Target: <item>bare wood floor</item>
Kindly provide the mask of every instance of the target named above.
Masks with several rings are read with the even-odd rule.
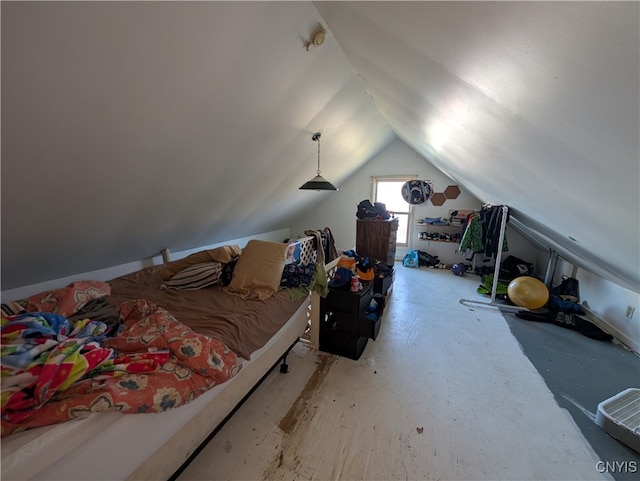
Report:
[[[461,305],[459,298],[483,298],[475,292],[478,276],[455,277],[449,271],[404,268],[398,264],[396,280],[385,311],[381,330],[376,342],[370,340],[362,357],[357,361],[296,347],[289,357],[290,373],[273,372],[182,474],[179,480],[328,480],[332,479],[367,480],[426,479],[579,480],[612,479],[596,470],[597,457],[567,412],[560,408],[537,371],[524,354],[501,314],[495,309]]]

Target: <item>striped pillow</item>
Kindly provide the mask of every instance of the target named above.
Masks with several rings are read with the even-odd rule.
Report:
[[[194,290],[221,283],[222,265],[220,262],[207,262],[192,265],[182,270],[176,274],[169,280],[162,284],[161,289]]]

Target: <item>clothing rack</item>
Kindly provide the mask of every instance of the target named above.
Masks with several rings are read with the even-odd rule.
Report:
[[[496,296],[502,251],[508,215],[508,206],[504,205],[502,207],[502,213],[497,251],[495,255],[495,264],[493,278],[493,283],[491,293],[491,298],[490,302],[483,301],[472,299],[460,299],[459,302],[464,305],[471,304],[476,304],[499,308],[499,309],[519,311],[528,309],[525,308],[498,303],[496,303]]]

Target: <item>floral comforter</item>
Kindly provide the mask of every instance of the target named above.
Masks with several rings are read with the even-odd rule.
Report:
[[[1,406],[2,436],[27,429],[61,422],[99,411],[114,410],[126,413],[146,413],[159,412],[180,406],[235,375],[241,369],[241,362],[234,352],[217,339],[198,334],[177,320],[167,311],[144,299],[124,302],[118,306],[122,325],[117,335],[107,338],[109,327],[100,321],[83,319],[72,322],[59,312],[32,312],[2,317],[1,345],[2,363],[2,383]]]

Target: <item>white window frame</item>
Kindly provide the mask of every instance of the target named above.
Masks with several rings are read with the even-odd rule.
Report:
[[[417,175],[381,175],[377,176],[371,176],[371,197],[373,202],[377,201],[377,197],[378,183],[388,181],[399,182],[413,180],[417,178]],[[397,242],[396,246],[408,247],[409,245],[413,213],[413,206],[407,202],[407,211],[399,211],[387,210],[397,216],[398,214],[407,215],[406,236],[406,243]]]

